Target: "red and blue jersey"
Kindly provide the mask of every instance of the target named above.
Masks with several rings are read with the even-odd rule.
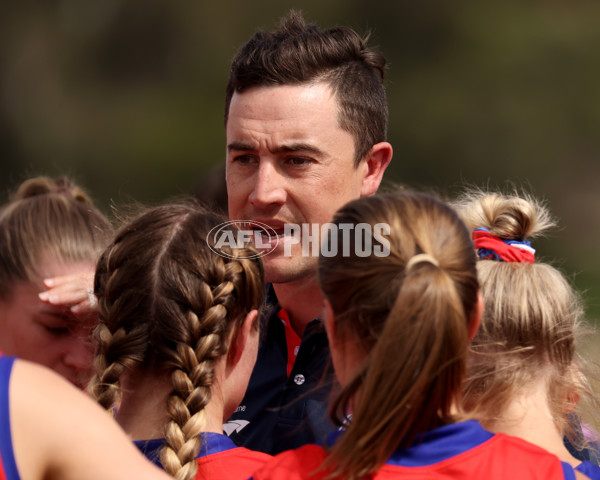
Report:
[[[372,478],[376,480],[389,480],[408,477],[412,480],[457,479],[485,478],[487,480],[504,480],[508,479],[531,480],[554,480],[575,479],[574,470],[555,456],[540,448],[521,439],[503,434],[493,434],[485,430],[474,419],[441,427],[426,433],[411,447],[397,450]],[[330,472],[319,468],[327,456],[327,452],[323,447],[313,444],[279,454],[263,467],[253,474],[253,480],[295,480],[306,479],[317,480],[325,478]],[[330,444],[342,433],[337,433],[328,440]]]
[[[201,449],[197,459],[198,467],[197,479],[216,480],[237,480],[246,479],[255,471],[273,457],[264,453],[250,450],[243,447],[237,447],[234,442],[225,435],[209,432],[201,433]],[[164,443],[164,438],[145,441],[134,441],[135,445],[142,451],[146,457],[162,468],[159,456]]]
[[[19,476],[14,454],[11,435],[10,415],[9,394],[9,383],[13,365],[15,358],[2,356],[0,352],[0,480],[19,480]]]

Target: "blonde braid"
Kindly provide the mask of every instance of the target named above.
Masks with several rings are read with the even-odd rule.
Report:
[[[112,415],[116,412],[114,407],[120,403],[121,395],[120,379],[122,374],[137,364],[143,362],[148,340],[147,324],[135,322],[135,317],[131,315],[131,294],[128,284],[131,280],[127,274],[120,275],[119,267],[128,256],[128,252],[118,240],[105,251],[98,262],[95,278],[95,293],[98,299],[98,308],[99,322],[94,332],[96,343],[96,356],[94,360],[95,374],[88,387],[89,395]]]
[[[228,314],[227,309],[223,304],[229,302],[234,290],[234,285],[230,280],[225,280],[212,290],[205,289],[205,301],[212,304],[201,317],[190,311],[186,316],[188,330],[192,336],[192,344],[177,344],[176,353],[172,357],[174,369],[171,375],[174,390],[168,401],[167,409],[171,420],[167,425],[165,438],[166,442],[161,452],[161,462],[165,470],[179,480],[190,480],[196,475],[197,469],[196,459],[201,445],[200,434],[205,422],[205,414],[204,409],[210,400],[214,374],[214,365],[216,360],[227,352],[227,318]],[[241,270],[240,266],[231,267],[229,263],[223,267],[225,277],[228,270]]]
[[[117,364],[113,363],[109,366],[104,353],[111,344],[112,334],[106,325],[99,324],[95,331],[95,335],[98,345],[98,353],[94,359],[95,374],[88,387],[89,394],[94,399],[105,409],[110,413],[114,413],[113,407],[117,402],[120,392],[119,378],[122,372],[117,372]]]
[[[120,378],[123,373],[140,362],[139,358],[143,350],[139,353],[140,342],[136,340],[136,331],[132,334],[127,334],[124,329],[120,328],[113,334],[105,324],[99,324],[94,333],[98,343],[98,352],[94,362],[95,374],[88,388],[89,394],[104,408],[110,413],[114,415],[114,407],[120,402]]]
[[[108,409],[120,398],[119,380],[123,372],[138,364],[140,368],[134,375],[170,376],[172,388],[165,405],[169,420],[165,426],[165,442],[160,455],[163,468],[174,477],[181,480],[191,480],[197,473],[196,458],[199,454],[206,413],[204,409],[209,402],[214,381],[216,361],[227,353],[229,340],[237,332],[249,311],[260,308],[264,296],[263,270],[255,248],[229,249],[226,258],[217,255],[208,243],[208,233],[226,220],[193,204],[174,204],[148,209],[120,230],[98,264],[95,281],[95,292],[99,300],[100,325],[97,330],[99,347],[96,362],[97,372],[92,390],[95,397]]]

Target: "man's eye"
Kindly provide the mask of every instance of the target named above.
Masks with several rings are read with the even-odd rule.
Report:
[[[255,157],[251,155],[239,155],[234,158],[234,161],[243,165],[251,164],[251,163],[255,162]]]
[[[296,166],[300,166],[309,164],[311,161],[311,159],[303,157],[288,157],[287,161],[288,161],[289,164]]]

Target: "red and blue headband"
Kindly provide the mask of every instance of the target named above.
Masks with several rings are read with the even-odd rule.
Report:
[[[535,249],[532,248],[530,242],[523,240],[505,240],[493,235],[486,228],[477,228],[472,233],[472,238],[479,257],[483,259],[487,259],[510,262],[533,263],[535,259]]]

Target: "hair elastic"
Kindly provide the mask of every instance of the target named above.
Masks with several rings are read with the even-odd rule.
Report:
[[[439,261],[429,254],[424,253],[420,253],[411,257],[406,264],[405,270],[408,271],[417,264],[424,262],[430,263],[437,267],[439,266]]]
[[[480,258],[501,261],[527,263],[533,263],[535,259],[535,249],[532,248],[530,242],[524,240],[505,240],[492,234],[486,228],[477,228],[472,233],[472,237],[477,254]]]

